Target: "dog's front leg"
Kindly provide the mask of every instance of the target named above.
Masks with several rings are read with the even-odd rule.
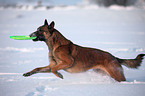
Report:
[[[51,72],[51,68],[48,66],[44,67],[42,67],[36,68],[29,72],[23,74],[23,76],[27,77],[37,73],[47,73]]]
[[[49,55],[49,64],[50,62],[49,66],[36,68],[29,72],[23,74],[23,76],[27,77],[37,73],[50,73],[51,71],[51,67],[54,67],[56,64],[56,62],[54,58],[50,53]],[[62,75],[60,73],[56,72],[56,73]]]
[[[74,59],[70,56],[66,54],[61,55],[60,53],[58,57],[59,59],[56,60],[59,62],[56,66],[55,66],[51,68],[51,72],[57,76],[58,77],[62,79],[63,79],[63,75],[61,75],[58,71],[57,73],[58,70],[70,68],[73,64],[74,63]]]

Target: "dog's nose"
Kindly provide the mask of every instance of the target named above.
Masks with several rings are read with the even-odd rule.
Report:
[[[28,36],[32,37],[36,37],[36,32],[33,33]]]

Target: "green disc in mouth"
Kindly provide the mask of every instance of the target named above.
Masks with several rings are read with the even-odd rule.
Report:
[[[36,39],[37,37],[24,36],[10,36],[11,39],[20,40],[27,40]]]

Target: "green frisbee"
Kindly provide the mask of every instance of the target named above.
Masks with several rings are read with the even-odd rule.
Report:
[[[27,40],[36,39],[37,37],[24,36],[10,36],[11,39],[20,40]]]

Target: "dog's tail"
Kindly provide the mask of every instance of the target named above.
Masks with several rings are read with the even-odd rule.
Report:
[[[145,55],[145,54],[140,54],[134,59],[121,59],[116,57],[116,58],[121,65],[124,65],[129,68],[137,68],[141,65],[142,61],[144,58],[143,58]]]

